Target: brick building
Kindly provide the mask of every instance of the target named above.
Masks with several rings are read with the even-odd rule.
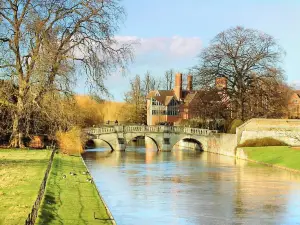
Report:
[[[186,89],[183,89],[182,84],[182,73],[177,73],[175,77],[175,84],[173,90],[154,90],[149,92],[147,96],[147,125],[155,125],[166,122],[172,124],[178,123],[183,119],[190,119],[196,116],[194,109],[197,102],[201,93],[201,90],[193,90],[193,79],[191,75],[187,75],[187,84]],[[216,81],[217,88],[222,89],[226,88],[226,79],[223,77],[218,77]]]

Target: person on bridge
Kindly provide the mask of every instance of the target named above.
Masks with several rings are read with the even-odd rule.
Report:
[[[118,125],[118,120],[116,120],[115,123],[115,125]]]

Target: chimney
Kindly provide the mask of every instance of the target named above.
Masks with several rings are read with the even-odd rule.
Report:
[[[193,79],[192,75],[188,75],[187,78],[187,89],[188,91],[192,91],[192,77]]]
[[[216,85],[216,88],[219,90],[227,89],[227,78],[225,76],[221,75],[217,76],[215,81]]]
[[[180,99],[182,98],[182,75],[181,73],[177,73],[175,77],[175,84],[174,91],[177,98]]]

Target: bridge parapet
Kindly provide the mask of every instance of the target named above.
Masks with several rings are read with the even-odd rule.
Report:
[[[183,131],[183,133],[198,135],[208,135],[219,132],[216,130],[203,129],[195,128],[185,127]]]
[[[187,127],[171,126],[150,126],[140,125],[136,125],[134,126],[108,126],[93,128],[89,128],[85,130],[88,133],[95,135],[113,133],[181,133],[197,135],[204,135],[204,136],[212,134],[218,132],[215,130],[204,129]]]

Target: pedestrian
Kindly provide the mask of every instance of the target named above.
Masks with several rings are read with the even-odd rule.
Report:
[[[118,125],[118,120],[116,120],[115,123],[115,125]]]

